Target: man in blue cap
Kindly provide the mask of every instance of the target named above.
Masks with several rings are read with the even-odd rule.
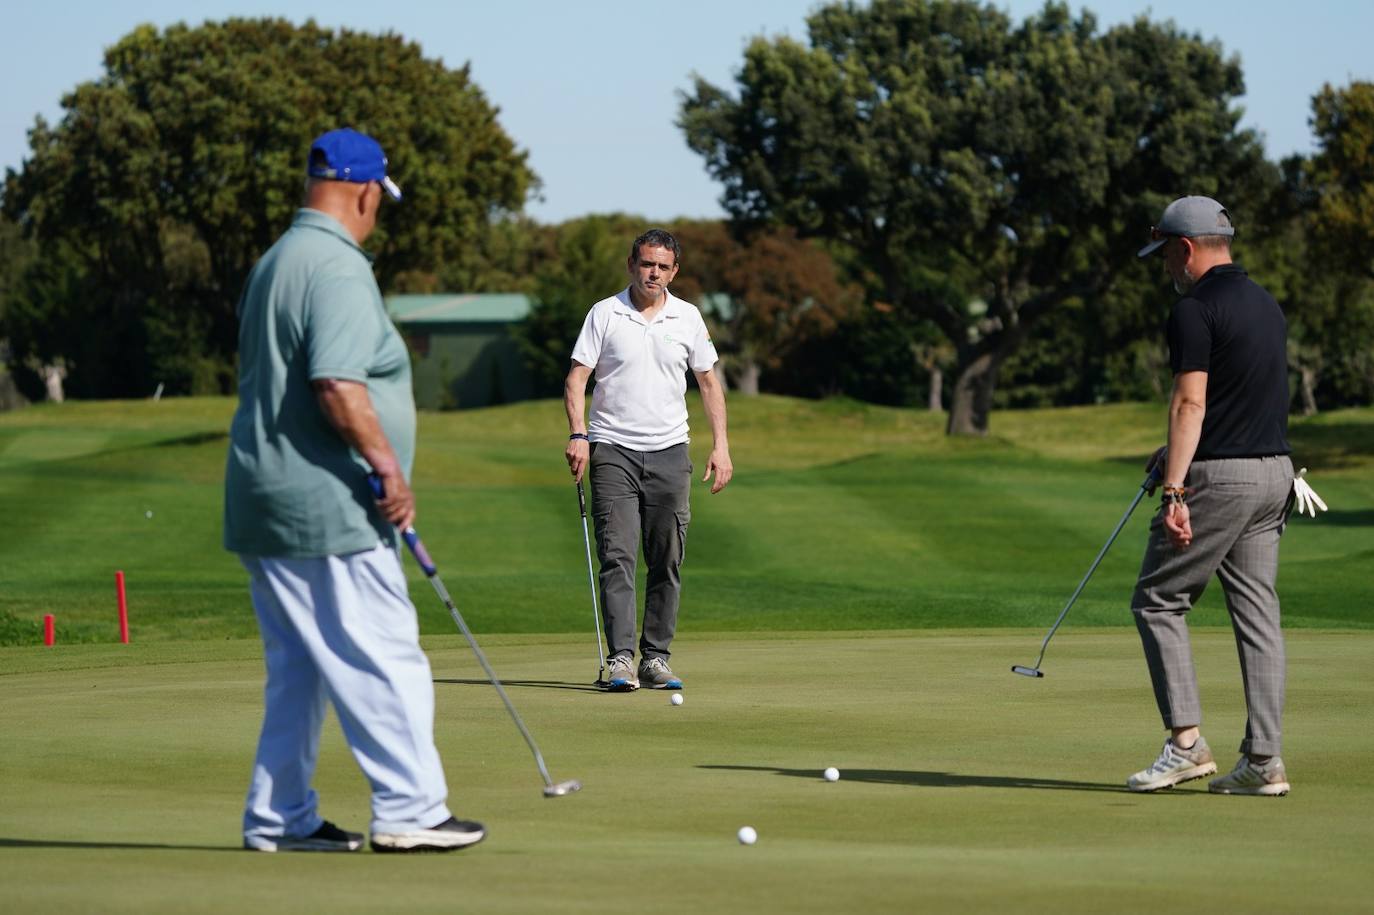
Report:
[[[384,309],[369,256],[360,246],[374,228],[383,198],[402,199],[378,142],[351,129],[340,129],[319,136],[310,149],[305,199],[291,226],[252,269],[239,303],[239,406],[232,422],[226,471],[224,542],[250,573],[252,599],[263,639],[267,675],[264,718],[243,819],[243,846],[256,850],[356,851],[364,838],[322,819],[311,783],[326,702],[333,704],[349,747],[372,788],[371,845],[376,852],[445,851],[472,845],[484,837],[482,824],[455,819],[446,805],[447,787],[433,736],[434,696],[430,667],[418,643],[418,625],[396,549],[396,526],[407,527],[415,517],[415,501],[408,483],[414,453],[415,416],[408,351]],[[372,470],[382,478],[386,497],[375,502],[365,476]]]
[[[1294,481],[1286,432],[1289,400],[1285,317],[1274,298],[1231,261],[1230,245],[1235,232],[1229,212],[1214,199],[1194,195],[1170,203],[1139,257],[1162,253],[1165,270],[1180,296],[1168,318],[1167,333],[1174,384],[1169,411],[1167,445],[1151,461],[1163,461],[1163,505],[1153,521],[1132,605],[1164,727],[1171,731],[1156,762],[1127,780],[1130,790],[1150,792],[1215,773],[1218,766],[1200,733],[1201,711],[1185,616],[1215,573],[1222,585],[1238,646],[1248,714],[1241,755],[1233,771],[1208,783],[1213,794],[1286,795],[1290,788],[1279,752],[1285,681],[1285,655],[1276,582],[1280,538],[1285,526]]]

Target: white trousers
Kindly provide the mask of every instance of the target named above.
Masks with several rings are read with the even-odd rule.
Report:
[[[446,782],[433,738],[434,694],[431,670],[418,642],[418,624],[396,550],[379,543],[376,548],[356,553],[304,559],[240,556],[251,577],[251,595],[263,640],[266,666],[265,713],[244,812],[243,835],[251,845],[253,837],[308,836],[322,825],[316,793],[311,786],[326,700],[333,704],[345,738],[372,791],[372,833],[402,832],[436,825],[449,817]]]

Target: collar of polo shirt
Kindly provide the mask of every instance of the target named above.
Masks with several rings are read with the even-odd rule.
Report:
[[[680,301],[673,295],[669,289],[664,290],[666,298],[661,310],[652,320],[646,320],[641,312],[634,305],[631,299],[628,285],[616,298],[617,303],[616,310],[621,313],[629,315],[638,322],[648,325],[656,322],[661,318],[677,318],[681,317]]]

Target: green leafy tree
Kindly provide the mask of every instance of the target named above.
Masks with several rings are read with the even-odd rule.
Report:
[[[322,131],[347,124],[376,136],[388,152],[391,172],[407,193],[401,206],[384,207],[377,232],[369,241],[383,289],[402,288],[445,270],[469,269],[488,241],[495,223],[520,210],[535,181],[524,157],[497,123],[497,111],[471,81],[467,67],[451,70],[396,34],[372,35],[271,19],[236,19],[199,26],[138,27],[106,51],[102,78],[80,85],[63,99],[64,117],[55,127],[39,119],[30,133],[31,154],[21,171],[7,174],[4,208],[38,242],[43,258],[70,258],[87,296],[38,300],[10,335],[15,344],[36,352],[59,326],[68,338],[58,346],[71,365],[74,387],[90,395],[144,394],[156,380],[180,391],[224,390],[231,384],[236,338],[235,304],[248,268],[288,224],[300,198],[307,144]]]
[[[1287,174],[1286,232],[1275,255],[1286,259],[1289,294],[1284,302],[1290,319],[1290,366],[1297,377],[1299,402],[1305,413],[1316,412],[1319,403],[1339,405],[1374,401],[1374,83],[1357,81],[1341,89],[1326,85],[1313,99],[1312,124],[1319,149],[1310,159],[1285,162]]]
[[[762,374],[779,370],[792,356],[813,339],[827,337],[858,310],[863,296],[859,287],[841,282],[834,259],[818,244],[798,238],[794,230],[784,227],[746,233],[744,239],[735,239],[722,221],[681,222],[673,229],[683,249],[683,268],[674,282],[674,293],[701,306],[713,326],[713,337],[731,383],[744,395],[758,395]]]
[[[1306,175],[1312,206],[1311,230],[1340,264],[1349,272],[1374,280],[1374,83],[1356,81],[1341,90],[1327,85],[1314,97],[1312,124],[1320,150],[1307,164]]]
[[[1232,102],[1244,91],[1240,66],[1215,44],[1142,19],[1100,35],[1090,13],[1074,17],[1065,4],[1051,3],[1018,26],[996,8],[962,0],[875,0],[871,5],[833,4],[808,18],[809,46],[786,38],[754,40],[746,49],[735,96],[699,78],[682,105],[681,123],[689,143],[724,187],[724,206],[741,223],[780,222],[852,250],[879,287],[880,299],[936,325],[957,355],[948,429],[959,434],[987,432],[999,370],[1043,317],[1070,300],[1092,301],[1106,294],[1168,199],[1183,193],[1217,193],[1265,166],[1256,137],[1237,127],[1240,114]]]
[[[628,283],[626,267],[630,244],[647,227],[640,218],[619,213],[594,215],[571,220],[546,231],[544,240],[535,242],[534,249],[537,253],[531,313],[526,320],[514,328],[516,339],[535,382],[537,395],[554,396],[561,394],[570,365],[571,352],[589,310],[597,302],[622,290]]]

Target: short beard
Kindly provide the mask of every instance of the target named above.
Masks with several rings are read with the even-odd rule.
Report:
[[[1181,277],[1172,277],[1173,287],[1178,295],[1187,295],[1196,283],[1196,278],[1188,272],[1187,267],[1181,269]]]

